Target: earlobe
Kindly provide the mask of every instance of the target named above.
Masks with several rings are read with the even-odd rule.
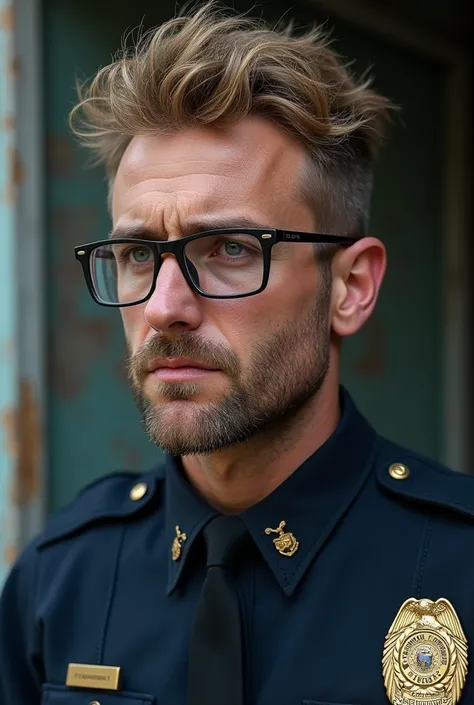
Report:
[[[334,274],[332,318],[332,329],[339,337],[347,337],[353,335],[361,328],[371,315],[374,310],[386,268],[386,251],[382,242],[376,238],[366,237],[341,253],[334,265]]]

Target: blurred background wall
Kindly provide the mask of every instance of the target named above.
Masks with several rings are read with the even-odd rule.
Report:
[[[147,441],[127,386],[123,362],[123,340],[119,313],[96,306],[88,296],[72,247],[107,236],[110,227],[106,207],[106,184],[102,173],[85,168],[87,157],[74,143],[67,128],[67,115],[75,100],[75,77],[91,76],[120,46],[125,32],[158,24],[174,14],[174,2],[113,0],[0,0],[0,298],[0,582],[23,544],[42,527],[48,515],[68,502],[84,485],[99,476],[118,469],[143,470],[159,461],[159,451]],[[359,406],[382,434],[467,473],[473,471],[470,426],[472,407],[470,235],[470,73],[472,56],[468,47],[467,0],[378,0],[295,0],[290,7],[284,0],[264,1],[257,6],[241,0],[232,6],[275,22],[283,16],[295,18],[298,27],[322,20],[333,33],[336,48],[360,74],[370,68],[376,87],[401,107],[377,166],[371,233],[387,243],[389,267],[376,313],[363,330],[345,345],[343,380]]]

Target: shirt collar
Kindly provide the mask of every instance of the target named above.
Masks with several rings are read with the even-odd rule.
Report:
[[[341,390],[342,417],[335,431],[327,441],[278,487],[266,498],[240,515],[255,543],[285,594],[291,595],[320,549],[358,494],[372,468],[376,433],[356,408],[346,391]],[[202,529],[217,512],[197,494],[183,476],[179,459],[168,456],[166,472],[166,533],[169,548],[168,594],[177,585],[194,542]],[[171,548],[177,536],[177,527],[187,538],[178,542],[177,559],[173,559]],[[266,532],[266,528],[276,530],[275,533]]]

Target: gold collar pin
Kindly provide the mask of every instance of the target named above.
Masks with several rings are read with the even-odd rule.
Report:
[[[177,561],[181,556],[182,548],[183,543],[187,540],[187,535],[180,530],[179,526],[175,526],[176,536],[173,541],[171,550],[172,556],[173,561]]]
[[[294,555],[298,549],[299,543],[293,534],[294,533],[282,531],[286,525],[286,521],[281,521],[279,525],[276,529],[268,528],[265,529],[265,534],[269,535],[274,533],[279,535],[272,540],[277,550],[281,555],[288,556]]]

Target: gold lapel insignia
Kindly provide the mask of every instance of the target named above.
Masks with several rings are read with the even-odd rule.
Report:
[[[173,541],[171,550],[172,554],[172,560],[177,561],[180,557],[182,549],[182,544],[187,540],[187,536],[185,533],[181,532],[179,526],[175,527],[176,532],[176,536]]]
[[[113,690],[118,691],[120,687],[121,667],[102,666],[85,664],[69,663],[66,678],[66,685],[78,688]]]
[[[299,543],[295,537],[291,532],[284,532],[283,530],[286,525],[286,521],[281,521],[277,529],[267,528],[264,530],[267,535],[274,533],[279,535],[273,539],[273,543],[280,554],[287,556],[292,556],[298,549]]]
[[[402,605],[385,639],[382,663],[385,686],[389,701],[394,705],[455,705],[459,702],[466,679],[468,644],[458,617],[451,603],[442,597],[435,602],[428,599],[416,600],[412,597]]]

